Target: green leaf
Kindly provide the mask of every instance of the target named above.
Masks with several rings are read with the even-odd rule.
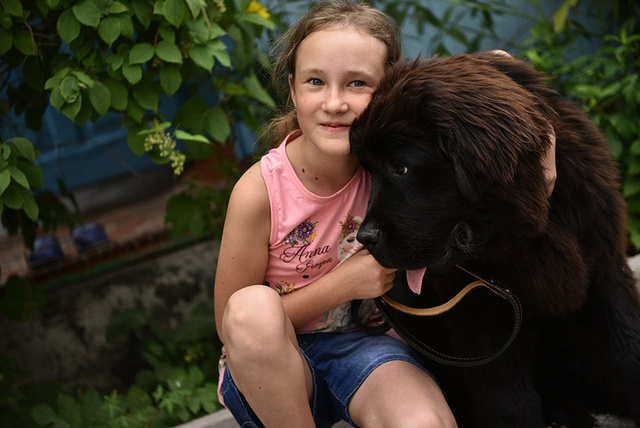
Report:
[[[82,419],[86,426],[90,426],[95,427],[101,425],[108,417],[108,412],[104,407],[104,403],[100,394],[94,388],[89,390],[86,390],[82,393],[81,402]]]
[[[261,102],[269,107],[274,108],[276,105],[274,101],[268,93],[262,86],[259,81],[256,75],[252,73],[251,75],[244,79],[244,84],[250,92],[252,97]]]
[[[25,175],[21,170],[14,166],[9,166],[7,169],[13,180],[22,186],[27,189],[31,189],[27,179]]]
[[[101,82],[97,80],[92,88],[91,86],[88,90],[89,96],[91,103],[97,112],[101,115],[106,115],[109,110],[111,103],[111,93],[108,87]]]
[[[145,135],[141,134],[141,131],[147,130],[145,126],[139,123],[134,123],[136,124],[131,125],[129,130],[127,134],[127,139],[129,146],[133,152],[139,156],[142,156],[145,152],[144,146],[145,140]]]
[[[126,110],[128,99],[128,92],[126,87],[121,81],[109,78],[102,81],[109,90],[110,94],[111,105],[115,110],[122,111]]]
[[[245,10],[246,10],[251,0],[238,0],[238,10],[244,11]]]
[[[185,192],[182,192],[170,198],[167,204],[167,214],[166,219],[167,223],[172,224],[174,228],[169,232],[174,236],[179,236],[189,231],[194,236],[201,236],[210,226],[210,221],[207,215],[194,199]]]
[[[159,102],[159,95],[150,85],[146,85],[136,85],[133,89],[133,95],[138,104],[143,108],[148,110],[157,111],[158,106]]]
[[[55,72],[55,74],[45,82],[45,89],[49,90],[54,88],[60,85],[60,84],[63,79],[71,70],[69,67],[65,67]]]
[[[174,94],[180,87],[182,83],[182,77],[179,69],[177,66],[170,64],[164,64],[160,71],[160,83],[165,93],[170,96]]]
[[[0,147],[0,151],[2,159],[3,160],[5,161],[9,159],[12,154],[12,150],[10,145],[3,143]],[[6,168],[6,162],[2,164],[2,168]]]
[[[0,171],[0,195],[2,195],[9,185],[11,180],[10,172],[5,169],[5,170]]]
[[[59,112],[65,103],[64,97],[61,95],[61,91],[59,86],[57,86],[52,90],[50,98],[51,105],[55,107]]]
[[[62,393],[58,395],[57,404],[58,411],[60,415],[70,426],[75,427],[79,426],[81,421],[80,422],[81,413],[80,408],[78,404],[74,399],[69,396]]]
[[[32,163],[29,163],[21,159],[18,164],[20,169],[25,175],[31,187],[42,187],[43,183],[43,174],[41,169],[36,165]]]
[[[130,52],[129,57],[129,64],[141,64],[146,62],[153,58],[155,51],[154,47],[148,43],[140,43],[135,45],[134,45]]]
[[[192,141],[199,142],[207,144],[211,144],[210,140],[205,137],[206,136],[200,135],[194,135],[179,129],[175,129],[175,137],[178,139],[188,141]]]
[[[116,71],[121,67],[123,63],[123,59],[120,55],[116,54],[112,54],[108,56],[107,55],[106,61],[112,71]]]
[[[123,74],[129,83],[135,84],[141,80],[142,76],[142,68],[138,65],[123,64],[122,69]]]
[[[207,46],[197,45],[193,45],[189,50],[189,56],[194,63],[200,67],[208,71],[212,70],[215,64],[215,58],[210,50]]]
[[[194,388],[197,386],[201,385],[204,381],[204,376],[201,370],[196,366],[190,366],[189,369],[188,376],[192,387]]]
[[[199,130],[203,128],[204,120],[204,113],[208,110],[209,106],[205,100],[196,96],[194,96],[183,103],[178,110],[173,119],[174,123],[179,123],[182,127],[194,130]]]
[[[43,426],[64,426],[64,423],[51,407],[45,404],[36,404],[33,408],[31,415],[35,422]]]
[[[67,103],[61,108],[61,112],[72,120],[74,120],[80,111],[82,104],[82,96],[78,95],[77,99],[72,103]]]
[[[17,17],[22,17],[23,13],[23,8],[21,4],[20,0],[1,0],[1,4],[5,11],[10,15]]]
[[[568,19],[568,12],[571,7],[576,7],[579,0],[565,0],[565,2],[559,6],[553,14],[553,28],[555,33],[561,33],[565,29]]]
[[[4,200],[4,205],[10,208],[18,210],[22,208],[22,200],[19,193],[18,189],[20,186],[13,185],[9,185],[5,190],[2,196],[3,202]]]
[[[172,25],[177,28],[181,25],[186,9],[185,5],[184,0],[165,0],[163,7],[163,13],[168,22]]]
[[[69,44],[79,36],[80,32],[80,24],[73,13],[72,9],[66,9],[60,16],[57,22],[57,29],[61,37],[65,43]]]
[[[218,105],[206,113],[205,118],[206,128],[209,135],[217,141],[222,143],[228,140],[231,130],[231,128],[227,117],[223,111]]]
[[[159,28],[159,33],[162,40],[166,40],[172,43],[175,43],[176,36],[175,31],[171,26],[168,26],[164,25],[166,26],[161,26],[160,30]]]
[[[12,47],[13,43],[13,35],[11,31],[2,27],[0,27],[0,55],[1,55],[7,52]]]
[[[267,28],[271,30],[275,28],[274,22],[255,13],[247,13],[239,16],[240,20],[243,21],[259,25]]]
[[[82,24],[95,28],[97,27],[100,21],[100,12],[98,8],[94,2],[90,0],[84,0],[72,7],[73,12],[77,20]]]
[[[182,64],[182,55],[179,49],[175,44],[167,40],[163,40],[158,43],[156,50],[158,57],[164,61],[172,63]]]
[[[94,86],[95,82],[91,77],[82,71],[78,70],[74,70],[70,73],[76,77],[79,83],[79,86],[82,88],[90,87]]]
[[[121,29],[120,33],[122,37],[128,38],[132,38],[135,32],[132,17],[126,14],[121,14],[113,16],[113,17],[119,20],[120,28]]]
[[[207,5],[206,4],[205,0],[186,0],[186,3],[188,7],[193,18],[194,19],[198,18],[199,15],[202,8],[203,8]]]
[[[21,137],[15,137],[8,140],[8,141],[13,143],[15,147],[19,152],[23,156],[29,160],[32,164],[35,160],[35,151],[31,142],[25,138]]]
[[[64,99],[66,103],[74,103],[80,94],[80,90],[77,78],[69,73],[62,81],[60,85],[61,94]]]
[[[134,13],[139,22],[142,24],[145,29],[148,28],[152,18],[152,9],[148,2],[144,0],[133,0],[132,5]]]
[[[140,122],[143,118],[146,110],[140,107],[135,98],[131,97],[128,102],[126,112],[127,116],[135,122]]]
[[[21,195],[23,203],[23,208],[25,212],[30,219],[35,222],[38,218],[39,210],[33,194],[29,190],[22,187],[18,187],[19,191]]]
[[[109,14],[116,14],[123,13],[129,11],[129,10],[126,5],[123,4],[117,1],[114,1],[109,7]]]
[[[619,113],[613,113],[608,117],[611,123],[620,136],[621,136],[626,140],[631,140],[638,135],[638,128],[634,120]]]
[[[111,17],[107,17],[102,19],[99,25],[98,30],[99,35],[110,47],[116,39],[120,36],[121,29],[120,24],[120,20],[117,18]]]
[[[211,50],[212,53],[215,57],[224,67],[231,68],[231,63],[229,55],[227,51],[227,47],[222,41],[218,40],[214,40],[209,42],[208,46]]]
[[[31,34],[29,32],[17,30],[13,34],[13,42],[15,47],[22,53],[26,55],[36,55],[38,51]]]
[[[202,16],[196,20],[189,21],[187,24],[188,31],[195,44],[204,44],[211,40],[212,40],[227,34],[225,30],[216,23],[205,20],[204,16]]]

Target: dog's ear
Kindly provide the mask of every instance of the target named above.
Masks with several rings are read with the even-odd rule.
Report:
[[[540,160],[550,143],[547,137],[550,126],[538,105],[539,101],[534,94],[521,86],[509,77],[486,63],[468,56],[447,58],[447,77],[441,76],[434,70],[424,70],[427,75],[439,80],[446,79],[450,84],[443,85],[432,95],[436,98],[428,101],[430,120],[434,120],[437,124],[441,147],[453,163],[460,189],[469,200],[476,200],[488,189],[513,189],[519,167],[542,168]]]

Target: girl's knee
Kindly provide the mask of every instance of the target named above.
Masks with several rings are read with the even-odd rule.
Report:
[[[249,351],[254,348],[263,349],[271,340],[271,336],[278,333],[278,326],[283,324],[283,320],[286,315],[279,294],[270,288],[262,285],[256,285],[243,288],[234,293],[228,300],[222,319],[222,327],[226,340],[224,345],[228,348],[241,348]]]
[[[452,428],[457,427],[455,419],[449,408],[419,408],[410,414],[405,414],[405,420],[397,426],[407,427],[426,428]]]

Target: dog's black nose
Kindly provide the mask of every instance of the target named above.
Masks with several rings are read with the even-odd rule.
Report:
[[[363,224],[359,230],[357,236],[357,240],[369,250],[371,251],[378,244],[380,236],[380,230],[376,227],[371,227]]]

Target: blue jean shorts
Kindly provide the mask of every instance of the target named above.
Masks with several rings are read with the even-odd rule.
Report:
[[[363,382],[377,367],[386,362],[398,360],[410,362],[427,372],[423,365],[419,354],[403,342],[386,334],[372,334],[359,330],[343,333],[298,334],[299,345],[311,369],[314,382],[314,401],[312,410],[317,427],[330,427],[337,422],[343,420],[354,426],[348,413],[348,405],[353,395]],[[234,383],[227,367],[224,373],[222,392],[227,407],[242,428],[264,427]]]

